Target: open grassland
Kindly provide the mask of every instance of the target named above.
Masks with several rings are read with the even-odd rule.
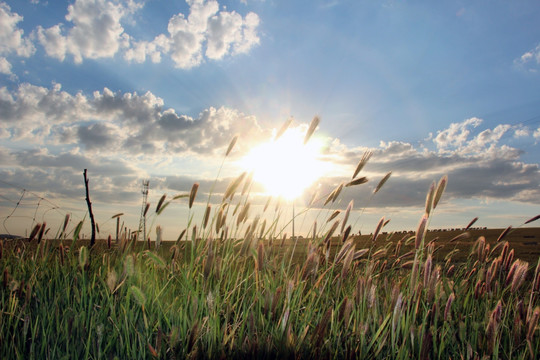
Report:
[[[470,238],[453,241],[437,239],[436,232],[429,232],[417,245],[419,234],[395,234],[389,239],[330,240],[327,252],[323,238],[317,241],[298,240],[293,259],[291,252],[295,248],[289,241],[258,242],[244,246],[246,241],[201,239],[191,242],[163,243],[159,250],[147,250],[148,243],[125,241],[117,245],[98,242],[91,251],[83,242],[40,240],[3,242],[0,264],[2,269],[0,329],[0,358],[301,358],[313,357],[338,358],[534,358],[539,351],[540,279],[538,263],[519,260],[517,254],[530,255],[539,248],[532,245],[538,235],[537,229],[518,229],[497,243],[500,230],[484,230],[485,239],[469,229]]]
[[[472,359],[497,358],[530,359],[540,354],[540,267],[537,229],[526,228],[485,230],[427,231],[447,181],[446,176],[428,190],[425,208],[415,232],[390,234],[384,232],[385,218],[381,219],[372,235],[353,237],[348,220],[353,202],[343,212],[334,208],[343,187],[362,185],[367,179],[355,177],[369,158],[368,153],[360,162],[351,181],[340,185],[324,198],[320,208],[328,207],[327,217],[314,223],[309,238],[296,240],[284,239],[278,227],[279,214],[269,224],[258,215],[251,216],[249,197],[250,178],[244,174],[235,179],[223,195],[222,204],[213,207],[209,204],[202,220],[195,225],[190,215],[187,227],[173,243],[140,242],[123,232],[117,244],[110,239],[92,244],[78,239],[82,222],[69,232],[65,225],[49,241],[44,223],[34,228],[29,239],[0,241],[0,268],[3,274],[0,286],[0,359],[35,359],[267,358]],[[156,217],[174,200],[185,198],[191,210],[199,187],[196,183],[190,192],[166,201],[163,195],[155,210]],[[388,178],[389,174],[375,188],[374,195]],[[538,215],[524,223],[537,221]]]

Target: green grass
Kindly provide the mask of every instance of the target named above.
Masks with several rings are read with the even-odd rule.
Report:
[[[234,195],[248,176],[241,178],[219,206],[214,205],[209,219],[196,225],[190,220],[183,240],[157,250],[146,250],[147,243],[136,243],[123,236],[120,244],[108,248],[104,242],[90,250],[78,241],[15,241],[2,243],[0,265],[3,272],[0,295],[0,358],[40,359],[237,358],[366,358],[373,359],[500,358],[529,359],[540,353],[538,318],[540,314],[540,262],[525,263],[515,259],[509,243],[472,239],[466,251],[462,246],[439,253],[438,244],[424,228],[391,242],[382,234],[374,241],[335,240],[340,227],[331,234],[332,221],[321,220],[316,236],[292,246],[282,246],[277,220],[267,223],[249,215],[249,183],[244,194]],[[430,188],[424,217],[428,225],[444,187]],[[340,193],[338,189],[331,194],[330,207]],[[162,201],[156,216],[169,204]]]

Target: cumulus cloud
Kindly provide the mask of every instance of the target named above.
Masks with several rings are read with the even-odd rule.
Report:
[[[222,156],[232,137],[237,134],[240,138],[235,149],[237,157],[257,143],[270,137],[271,129],[262,130],[255,117],[225,107],[205,109],[195,116],[179,114],[173,109],[166,107],[163,100],[150,92],[143,94],[114,92],[106,88],[89,96],[82,93],[71,94],[63,90],[58,83],[49,88],[22,83],[18,88],[12,91],[0,87],[0,137],[18,146],[0,149],[0,176],[4,181],[24,179],[24,186],[33,190],[54,191],[69,196],[81,193],[81,169],[90,168],[94,174],[97,196],[101,199],[132,199],[138,195],[140,178],[149,175],[144,171],[145,162],[167,161],[180,158],[210,161],[217,156]],[[343,197],[371,207],[422,207],[429,184],[445,174],[449,175],[449,184],[443,202],[450,202],[457,199],[506,200],[533,204],[540,202],[540,167],[521,160],[523,150],[508,145],[516,135],[540,137],[540,131],[503,125],[481,129],[482,119],[472,118],[448,125],[423,145],[397,141],[382,142],[375,148],[350,147],[330,138],[322,158],[335,164],[337,169],[330,177],[321,178],[313,187],[320,186],[320,195],[330,191],[341,182],[348,181],[365,150],[373,151],[373,156],[359,176],[368,176],[368,184],[345,189]],[[205,181],[200,178],[192,178],[184,172],[185,177],[166,174],[153,182],[165,190],[187,191],[194,181]],[[373,191],[379,181],[388,171],[392,171],[392,176],[385,186],[370,200]],[[215,188],[216,192],[222,191],[230,179],[220,179]],[[316,189],[312,188],[306,192],[306,202]]]
[[[387,171],[392,171],[392,178],[373,199],[370,205],[378,207],[403,206],[423,206],[426,193],[432,181],[436,181],[445,174],[449,176],[449,182],[444,201],[450,201],[458,199],[507,200],[523,202],[532,204],[540,202],[540,169],[538,164],[527,164],[520,159],[524,151],[504,143],[503,134],[525,136],[530,133],[527,129],[516,128],[503,124],[490,129],[476,130],[482,123],[482,119],[472,118],[459,123],[454,123],[439,132],[432,140],[434,148],[403,142],[381,142],[379,147],[371,149],[373,156],[362,173],[370,179],[369,183],[348,190],[347,198],[354,198],[356,203],[366,203],[378,182]],[[330,148],[329,159],[342,159],[338,162],[348,167],[351,175],[366,148],[348,149],[341,147]],[[346,180],[343,178],[327,178],[320,181],[324,191],[330,191],[341,182]]]
[[[259,126],[255,117],[243,114],[237,110],[224,107],[217,108],[211,107],[204,110],[194,118],[176,113],[173,109],[165,108],[163,100],[150,92],[144,94],[132,93],[115,93],[106,88],[102,92],[95,91],[91,97],[81,93],[71,94],[62,90],[59,84],[49,88],[22,83],[15,91],[11,92],[5,88],[0,88],[0,130],[3,137],[15,141],[22,140],[44,145],[57,145],[80,144],[85,150],[108,154],[125,153],[131,156],[137,156],[142,154],[151,155],[158,152],[162,154],[189,154],[210,155],[225,148],[231,139],[237,134],[244,138],[244,147],[267,135]]]
[[[6,58],[2,57],[0,57],[0,73],[9,74],[11,74],[11,64],[8,62]]]
[[[540,65],[540,43],[536,47],[526,52],[518,58],[514,60],[514,64],[520,68],[532,72],[538,72]]]
[[[259,19],[257,15],[253,13],[248,13],[244,20],[237,12],[222,12],[216,16],[214,16],[209,20],[208,33],[208,42],[206,54],[210,59],[219,59],[231,52],[234,54],[247,52],[253,45],[258,43],[259,39],[256,33],[256,29],[259,24]]]
[[[472,118],[460,123],[452,123],[449,128],[438,132],[436,138],[435,136],[434,142],[440,150],[444,150],[451,147],[460,147],[467,139],[470,133],[470,127],[476,127],[481,124],[482,120],[477,118]]]
[[[134,42],[133,46],[125,53],[125,59],[137,62],[144,62],[148,56],[153,62],[160,62],[162,53],[168,54],[178,68],[188,69],[201,64],[205,57],[216,60],[229,55],[235,55],[248,52],[251,48],[259,43],[259,38],[257,34],[257,28],[259,24],[259,16],[251,11],[244,17],[234,11],[230,12],[225,10],[219,11],[219,5],[217,1],[189,0],[190,11],[187,17],[181,13],[172,16],[167,26],[168,34],[159,34],[152,42]]]
[[[38,39],[45,49],[48,55],[61,60],[68,54],[72,55],[76,63],[81,63],[84,58],[96,59],[115,56],[119,49],[129,47],[129,36],[124,31],[121,21],[126,15],[140,8],[139,4],[132,2],[115,3],[104,0],[78,0],[68,6],[68,12],[65,19],[73,25],[67,30],[63,32],[64,24],[58,24],[46,29],[38,26],[37,33]]]
[[[16,13],[13,13],[8,5],[2,2],[0,5],[0,73],[11,74],[11,65],[7,59],[6,56],[13,54],[23,57],[29,57],[34,53],[35,49],[31,41],[26,37],[24,37],[24,31],[18,27],[18,23],[22,21],[23,17]]]
[[[235,55],[248,52],[251,48],[259,43],[257,32],[260,17],[251,11],[244,17],[233,11],[220,11],[218,2],[214,0],[188,0],[189,12],[187,16],[181,13],[172,16],[169,20],[166,34],[159,34],[152,41],[138,40],[127,34],[122,24],[127,16],[142,8],[142,4],[132,1],[113,2],[105,0],[76,0],[74,4],[69,5],[66,17],[68,24],[57,24],[48,28],[38,27],[36,31],[37,37],[48,55],[63,61],[67,55],[72,55],[76,63],[81,63],[84,58],[109,58],[121,53],[127,61],[141,63],[149,59],[155,63],[159,63],[164,55],[168,55],[178,68],[189,69],[202,63],[205,58],[217,60],[229,55]]]

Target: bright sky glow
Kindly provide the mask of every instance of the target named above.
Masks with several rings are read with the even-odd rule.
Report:
[[[276,140],[261,144],[252,149],[241,161],[241,166],[250,171],[254,171],[254,180],[262,184],[269,195],[282,197],[291,200],[301,195],[305,189],[329,171],[329,164],[318,160],[324,143],[319,138],[311,138],[304,146],[303,141],[305,134],[298,128],[289,128],[281,137]]]
[[[24,234],[37,222],[47,222],[53,234],[68,213],[75,224],[86,216],[81,171],[88,168],[92,201],[103,235],[116,232],[109,217],[123,211],[126,227],[138,227],[141,202],[141,180],[150,179],[149,202],[154,206],[162,195],[189,193],[194,182],[200,182],[199,197],[206,200],[211,189],[220,194],[240,170],[237,166],[252,148],[241,167],[252,171],[268,193],[293,198],[317,185],[324,194],[349,179],[366,150],[374,154],[360,175],[370,179],[365,185],[349,188],[333,206],[338,208],[350,201],[367,208],[358,224],[375,225],[382,216],[393,217],[388,229],[416,228],[430,183],[447,174],[450,181],[432,226],[461,227],[479,216],[478,226],[498,227],[517,226],[540,211],[540,7],[538,0],[504,1],[396,1],[311,0],[307,1],[217,0],[0,0],[0,233]],[[320,131],[303,146],[303,128],[289,130],[276,143],[266,143],[272,132],[291,116],[306,125],[314,115],[321,116]],[[164,228],[164,239],[177,239],[183,203],[171,205],[155,222]],[[227,158],[216,182],[214,177],[232,138],[237,136],[239,141]],[[393,178],[367,203],[378,181],[390,170]],[[324,141],[324,156],[318,156]]]

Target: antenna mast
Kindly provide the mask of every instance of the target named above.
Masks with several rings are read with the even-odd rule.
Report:
[[[142,236],[142,239],[144,242],[146,239],[146,217],[147,205],[147,201],[149,190],[149,180],[143,180],[142,183],[142,193],[143,197],[141,211],[138,233],[139,237],[140,237],[142,231],[143,238]]]

